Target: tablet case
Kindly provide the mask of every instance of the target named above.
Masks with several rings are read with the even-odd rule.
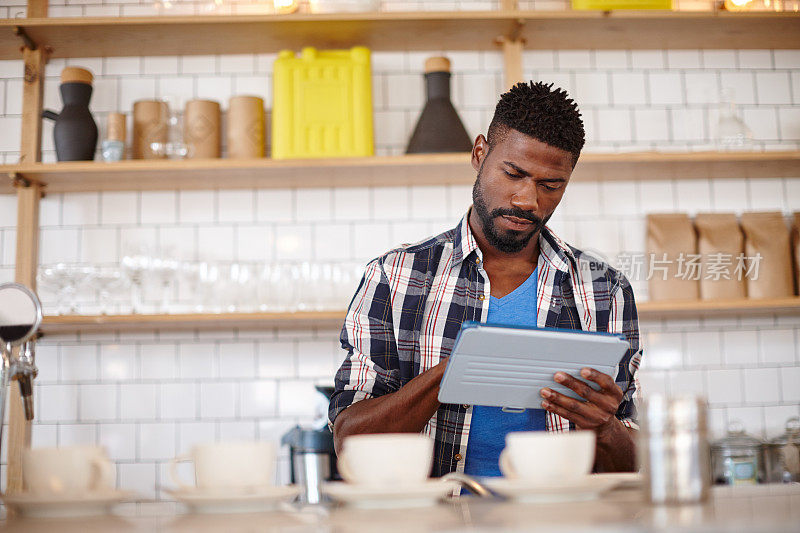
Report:
[[[563,371],[599,390],[599,384],[582,379],[578,372],[585,367],[591,367],[615,378],[619,363],[629,346],[623,335],[548,328],[532,328],[465,322],[458,335],[440,386],[438,398],[441,403],[479,405],[513,408],[541,408],[540,389],[547,387],[576,399],[583,400],[576,393],[552,380],[557,371]]]

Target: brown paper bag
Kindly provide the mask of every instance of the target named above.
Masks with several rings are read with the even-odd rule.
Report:
[[[647,257],[648,269],[647,273],[651,300],[690,300],[699,298],[700,261],[697,252],[697,244],[695,230],[687,214],[652,214],[647,216]]]
[[[791,296],[793,292],[793,284],[790,231],[781,212],[762,212],[760,213],[744,213],[741,218],[741,224],[745,237],[745,251],[749,271],[746,274],[747,293],[749,298],[774,298]]]
[[[698,214],[695,218],[695,225],[698,241],[698,252],[701,256],[702,272],[700,283],[700,294],[702,299],[717,299],[744,298],[746,294],[746,286],[743,277],[737,276],[735,271],[737,262],[744,252],[744,238],[735,214]]]
[[[794,262],[795,284],[795,294],[800,295],[800,212],[795,212],[793,218],[792,245]]]

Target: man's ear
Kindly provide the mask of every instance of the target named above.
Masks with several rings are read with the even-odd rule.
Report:
[[[483,134],[479,134],[475,139],[471,155],[471,163],[474,170],[478,172],[483,161],[489,152],[489,144]]]

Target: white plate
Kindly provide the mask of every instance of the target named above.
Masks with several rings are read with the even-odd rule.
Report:
[[[300,487],[293,485],[279,486],[266,487],[243,492],[237,492],[223,489],[215,490],[187,489],[171,490],[165,491],[181,503],[185,504],[194,512],[206,514],[229,513],[251,513],[275,510],[280,503],[293,499],[300,493]]]
[[[23,492],[18,494],[1,496],[3,501],[8,507],[16,510],[25,516],[39,518],[65,518],[94,516],[108,514],[113,506],[125,500],[131,500],[135,498],[135,492],[110,490],[109,491],[95,492],[80,495],[76,494],[64,494],[40,495]]]
[[[381,488],[370,487],[343,482],[324,483],[321,490],[334,500],[355,507],[365,509],[387,509],[431,506],[435,504],[453,491],[457,484],[450,481],[430,480],[419,484]]]
[[[606,473],[594,474],[593,477],[598,478],[616,480],[619,482],[614,488],[621,489],[637,489],[641,487],[643,482],[641,474],[637,472],[620,472],[616,473]]]
[[[521,502],[542,503],[584,501],[597,498],[600,494],[613,488],[622,482],[619,478],[600,477],[593,475],[588,475],[573,482],[559,482],[543,483],[533,480],[499,478],[486,478],[482,480],[489,488],[502,495]]]

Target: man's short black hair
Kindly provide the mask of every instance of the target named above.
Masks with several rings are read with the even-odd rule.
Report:
[[[541,142],[569,152],[574,156],[573,168],[585,143],[585,134],[583,122],[577,105],[562,88],[553,88],[553,84],[532,81],[528,84],[521,82],[516,84],[507,92],[501,95],[487,134],[487,141],[491,149],[505,138],[510,127]]]

